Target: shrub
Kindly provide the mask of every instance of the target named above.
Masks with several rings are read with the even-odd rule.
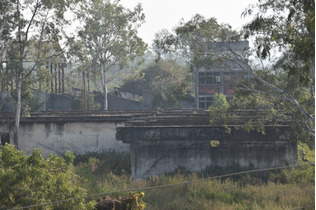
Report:
[[[77,176],[74,173],[73,163],[74,155],[68,151],[63,159],[55,155],[51,155],[46,159],[42,157],[42,152],[38,149],[34,149],[29,157],[23,151],[19,151],[15,146],[7,144],[1,147],[0,154],[0,208],[14,208],[32,205],[36,205],[52,202],[52,204],[46,205],[42,208],[49,209],[86,209],[92,206],[83,199],[87,192],[82,188],[78,186]],[[64,200],[69,198],[69,200],[62,202],[53,202],[55,201]]]

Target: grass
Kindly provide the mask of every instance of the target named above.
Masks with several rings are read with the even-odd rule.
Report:
[[[297,208],[310,209],[314,209],[315,203],[315,168],[310,165],[296,169],[286,169],[270,172],[240,175],[223,179],[206,179],[202,181],[185,184],[176,185],[169,187],[139,190],[139,194],[142,190],[145,194],[144,202],[147,203],[146,209],[158,210],[163,209],[169,210],[184,209],[192,210],[199,209],[293,209]],[[226,168],[212,167],[200,174],[190,173],[181,168],[172,174],[166,174],[144,180],[135,180],[133,181],[131,177],[129,155],[111,152],[102,154],[90,154],[84,157],[78,156],[76,162],[76,172],[80,177],[81,185],[91,194],[117,191],[125,189],[144,188],[155,186],[180,183],[214,176],[244,170],[236,164]],[[128,196],[129,190],[125,192],[110,193],[109,196],[118,197],[124,197]],[[307,151],[305,147],[305,156],[314,162],[314,151]]]

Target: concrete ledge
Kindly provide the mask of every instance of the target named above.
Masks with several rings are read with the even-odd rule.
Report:
[[[270,141],[283,140],[290,141],[292,134],[292,129],[288,126],[280,126],[276,127],[272,126],[266,126],[265,129],[266,134],[254,131],[247,132],[243,129],[237,127],[241,126],[230,126],[231,131],[229,133],[227,127],[221,126],[199,125],[178,125],[176,126],[147,126],[135,127],[131,126],[125,127],[117,127],[116,138],[117,140],[121,140],[125,143],[131,143],[137,141],[166,141],[170,140],[175,141],[180,141],[184,140],[193,141],[207,141],[211,140],[232,141],[246,141],[251,140],[267,142]]]

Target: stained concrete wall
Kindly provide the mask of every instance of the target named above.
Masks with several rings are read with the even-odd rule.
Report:
[[[132,170],[132,176],[135,178],[143,178],[168,172],[172,172],[178,168],[183,167],[190,171],[201,171],[205,169],[209,166],[220,166],[225,167],[236,163],[243,167],[248,167],[251,165],[257,168],[264,168],[280,166],[290,163],[295,163],[297,157],[296,153],[297,149],[296,143],[291,141],[288,128],[278,128],[266,127],[266,135],[261,133],[253,132],[248,133],[241,129],[237,130],[233,128],[230,134],[222,127],[199,126],[149,127],[126,127],[117,129],[117,138],[123,140],[123,142],[131,144]],[[216,147],[211,146],[211,140],[217,140],[221,143]]]
[[[26,123],[21,123],[19,131],[19,139],[18,148],[30,153],[33,148],[41,148],[45,156],[51,153],[61,155],[68,151],[72,151],[76,154],[84,154],[88,152],[100,152],[106,150],[121,152],[130,152],[129,145],[125,145],[120,142],[116,141],[115,137],[116,127],[125,125],[123,123],[105,122],[31,122]]]
[[[19,139],[18,148],[30,153],[33,148],[41,148],[45,156],[51,153],[61,155],[68,151],[72,151],[76,154],[84,154],[88,152],[100,152],[106,150],[121,152],[130,152],[129,145],[125,145],[120,142],[116,141],[115,137],[116,127],[125,125],[123,123],[107,122],[28,122],[26,123],[21,123],[19,131]]]

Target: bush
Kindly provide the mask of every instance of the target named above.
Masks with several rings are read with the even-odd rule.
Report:
[[[38,149],[34,149],[29,157],[23,151],[19,151],[15,146],[7,144],[1,147],[0,154],[0,208],[14,208],[32,205],[37,205],[52,202],[54,203],[41,207],[45,209],[86,209],[91,207],[91,203],[88,205],[84,199],[86,192],[83,188],[79,187],[77,177],[74,173],[73,163],[74,155],[68,151],[63,159],[55,155],[51,155],[46,159],[42,157],[42,152]],[[66,199],[70,199],[63,202],[53,202]]]

